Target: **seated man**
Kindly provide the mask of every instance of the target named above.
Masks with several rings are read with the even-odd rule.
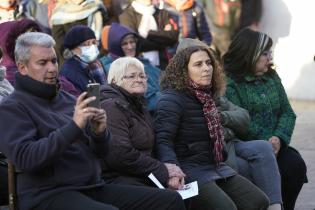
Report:
[[[105,184],[101,177],[99,157],[106,155],[107,145],[111,138],[106,122],[106,114],[104,110],[87,106],[95,97],[86,98],[86,92],[82,93],[76,101],[72,96],[58,89],[58,67],[56,54],[54,48],[55,41],[49,35],[36,32],[30,32],[22,35],[17,39],[15,49],[16,60],[19,71],[16,75],[16,89],[0,106],[0,123],[1,137],[0,150],[16,167],[20,171],[17,175],[17,196],[20,210],[42,210],[51,209],[66,210],[73,209],[77,210],[148,209],[185,209],[183,202],[179,194],[173,191],[153,188],[113,185]],[[8,125],[9,121],[14,123]]]

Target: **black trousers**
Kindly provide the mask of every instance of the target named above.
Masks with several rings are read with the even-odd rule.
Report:
[[[206,183],[200,187],[198,196],[192,198],[192,210],[265,210],[269,205],[269,201],[267,196],[263,192],[247,179],[239,175],[236,175],[228,178]]]
[[[0,163],[0,206],[3,205],[8,205],[8,171],[7,171],[8,169],[6,165]]]
[[[307,181],[306,171],[307,171],[306,165],[303,159],[299,153],[294,149],[290,147],[285,147],[280,150],[277,156],[277,160],[279,169],[281,176],[282,195],[284,210],[293,210],[298,196],[304,183],[308,182]]]
[[[176,191],[168,190],[161,190],[157,188],[147,187],[133,186],[110,184],[108,184],[102,187],[86,190],[74,191],[66,191],[53,196],[45,200],[35,208],[32,210],[67,210],[71,209],[80,210],[124,210],[162,210],[164,209],[181,210],[185,209],[184,203],[180,195]]]

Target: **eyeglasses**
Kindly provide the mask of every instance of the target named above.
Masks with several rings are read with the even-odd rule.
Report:
[[[131,74],[133,75],[127,75],[123,76],[123,79],[131,80],[135,80],[139,78],[142,80],[147,80],[148,78],[145,74],[141,74],[137,75],[135,74]]]

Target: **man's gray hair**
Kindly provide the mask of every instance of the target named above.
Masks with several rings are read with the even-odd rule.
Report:
[[[49,35],[44,33],[38,32],[28,32],[19,36],[17,40],[16,39],[15,51],[14,49],[15,59],[16,63],[20,63],[27,64],[30,58],[30,48],[33,46],[38,46],[48,48],[54,47],[55,43],[54,39]]]

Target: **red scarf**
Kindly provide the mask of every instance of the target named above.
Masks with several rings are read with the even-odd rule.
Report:
[[[211,91],[207,92],[206,93],[206,89],[200,86],[191,80],[189,82],[189,88],[197,98],[203,105],[203,112],[206,119],[210,137],[210,141],[212,141],[214,158],[217,166],[219,166],[219,163],[223,161],[223,154],[222,156],[224,138],[223,133],[222,124],[221,126],[219,114],[216,107],[215,102],[212,97]]]

